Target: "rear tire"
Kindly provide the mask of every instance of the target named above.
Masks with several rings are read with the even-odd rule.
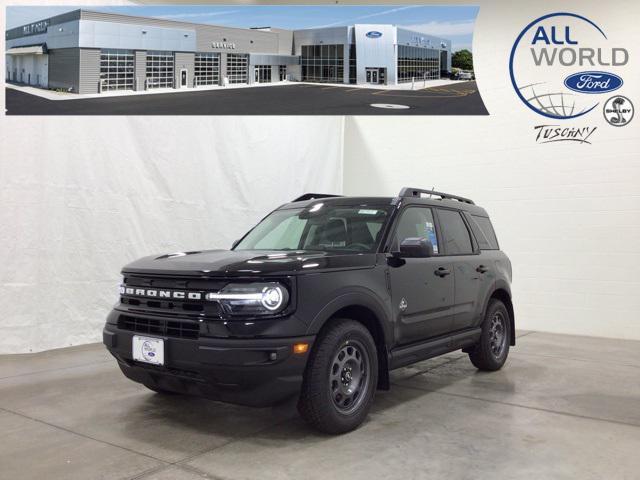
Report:
[[[335,319],[328,328],[319,335],[309,358],[298,403],[298,410],[305,421],[315,428],[325,433],[336,434],[348,432],[358,427],[365,419],[371,406],[377,386],[378,372],[378,361],[375,343],[368,329],[358,322],[346,319]]]
[[[508,310],[500,300],[492,299],[488,306],[482,326],[482,333],[479,341],[469,353],[469,357],[473,365],[480,370],[489,371],[495,371],[500,369],[504,364],[508,356],[511,336],[511,325]]]

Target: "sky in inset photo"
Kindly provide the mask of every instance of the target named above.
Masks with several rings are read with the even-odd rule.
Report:
[[[298,29],[350,25],[356,23],[381,23],[397,25],[452,40],[452,50],[471,49],[474,24],[479,8],[475,6],[429,6],[421,5],[347,6],[259,6],[223,5],[221,6],[86,6],[90,10],[140,16],[161,18],[171,20],[245,28],[258,27],[274,27],[286,29]],[[79,6],[9,6],[6,13],[7,28],[12,28],[83,7]]]

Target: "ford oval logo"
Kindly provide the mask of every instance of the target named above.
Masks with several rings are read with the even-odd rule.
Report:
[[[382,33],[378,31],[370,31],[366,33],[366,36],[369,38],[374,38],[372,39],[379,38],[382,36]]]
[[[619,88],[623,85],[623,81],[621,77],[610,73],[598,71],[588,71],[586,72],[581,72],[568,76],[564,81],[565,86],[571,90],[582,93],[595,94],[610,92]]]

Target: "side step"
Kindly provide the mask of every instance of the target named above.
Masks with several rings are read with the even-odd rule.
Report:
[[[408,365],[437,356],[467,347],[477,343],[481,335],[481,328],[480,327],[458,332],[448,336],[440,337],[416,344],[400,347],[390,352],[390,370],[396,369]]]

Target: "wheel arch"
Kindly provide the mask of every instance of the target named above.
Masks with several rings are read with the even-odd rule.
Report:
[[[510,289],[507,284],[498,283],[487,301],[484,309],[485,315],[487,310],[489,302],[493,299],[500,300],[505,306],[509,314],[510,322],[510,345],[514,346],[516,342],[515,323],[515,316],[511,293]]]
[[[391,337],[389,317],[383,306],[375,299],[368,295],[358,294],[347,294],[337,298],[324,308],[314,319],[310,325],[309,334],[318,334],[331,323],[338,319],[351,319],[363,324],[370,332],[376,345],[378,360],[378,389],[389,390],[390,386],[389,373],[389,355],[388,342]]]

